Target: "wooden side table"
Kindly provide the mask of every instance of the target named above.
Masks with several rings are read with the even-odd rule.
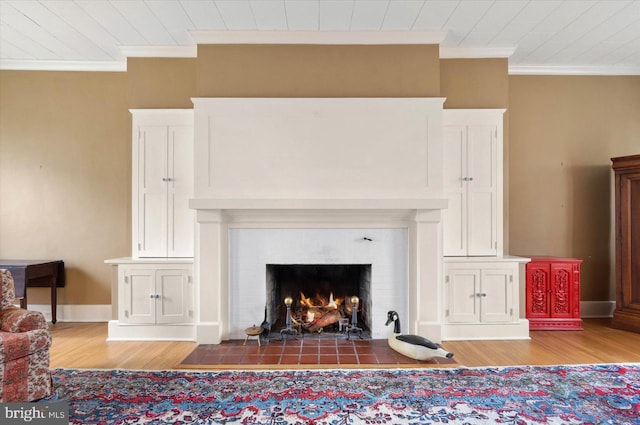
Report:
[[[0,268],[9,270],[14,280],[16,298],[21,299],[20,304],[22,308],[27,308],[27,287],[49,287],[51,290],[52,323],[56,324],[57,296],[57,287],[65,287],[65,281],[64,262],[61,260],[0,260]]]

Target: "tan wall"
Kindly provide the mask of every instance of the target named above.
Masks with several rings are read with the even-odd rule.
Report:
[[[547,255],[576,257],[584,260],[582,268],[582,300],[588,301],[613,299],[613,281],[612,186],[611,157],[640,153],[640,77],[510,76],[509,81],[510,134],[510,244],[512,253],[531,255]]]
[[[58,291],[60,304],[109,304],[111,300],[109,268],[102,262],[106,259],[130,253],[130,183],[131,179],[130,130],[126,97],[126,75],[122,73],[80,72],[34,72],[0,71],[0,259],[63,259],[66,265],[67,286]],[[29,304],[49,304],[49,292],[42,287],[28,290]]]
[[[198,50],[198,96],[279,97],[401,97],[439,96],[439,78],[438,45],[369,46],[277,45],[199,45]]]
[[[154,108],[192,108],[193,104],[190,98],[196,95],[196,58],[129,58],[127,62],[127,71],[129,107],[133,109]]]
[[[440,63],[440,95],[447,98],[443,107],[449,109],[480,108],[508,108],[508,59],[442,59]]]

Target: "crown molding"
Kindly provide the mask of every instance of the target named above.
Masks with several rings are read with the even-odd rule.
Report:
[[[179,46],[120,46],[120,50],[125,57],[138,57],[149,58],[153,57],[162,58],[193,58],[197,57],[197,45],[181,45]]]
[[[594,76],[635,76],[640,75],[640,67],[634,66],[586,66],[544,65],[510,65],[508,70],[509,75],[537,75]]]
[[[478,48],[472,47],[444,47],[440,46],[440,58],[445,59],[479,58],[508,58],[515,52],[516,48],[515,46],[492,47],[482,47]]]
[[[343,45],[416,44],[440,44],[446,36],[446,31],[188,31],[192,38],[197,44],[320,44]]]
[[[15,70],[38,71],[91,71],[114,72],[126,72],[127,68],[126,61],[69,61],[59,60],[55,61],[51,60],[0,60],[0,70]]]

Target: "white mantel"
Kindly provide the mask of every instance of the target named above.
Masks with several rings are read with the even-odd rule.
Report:
[[[441,199],[340,199],[234,199],[209,199],[194,199],[190,201],[190,207],[199,210],[294,210],[307,211],[318,210],[323,211],[332,210],[336,211],[343,210],[386,210],[390,211],[399,210],[419,210],[442,209],[447,207],[447,199]]]
[[[314,208],[300,208],[282,209],[282,204],[273,209],[248,210],[230,209],[197,209],[198,232],[195,263],[196,277],[196,342],[201,343],[218,343],[229,338],[229,262],[229,229],[376,229],[402,228],[408,231],[408,247],[407,282],[397,282],[407,285],[408,325],[404,328],[410,332],[426,336],[435,341],[442,340],[443,326],[442,287],[437,283],[442,282],[442,239],[441,210],[437,208],[427,209],[390,209],[386,202],[369,204],[367,208],[356,202],[357,209],[346,208],[346,203],[340,203],[340,209]],[[433,205],[446,206],[446,201],[435,200]],[[323,200],[315,200],[306,205],[312,205]],[[383,210],[374,205],[385,206]]]

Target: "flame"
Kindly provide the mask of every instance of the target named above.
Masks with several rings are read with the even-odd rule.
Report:
[[[313,321],[315,317],[315,313],[313,312],[307,312],[307,322],[313,322]]]
[[[322,296],[318,295],[313,299],[306,297],[303,292],[300,292],[300,305],[304,306],[308,308],[316,307],[320,307],[337,309],[342,303],[342,299],[334,299],[333,292],[330,292],[330,296],[328,301],[324,298]]]
[[[300,293],[300,303],[304,306],[309,307],[313,307],[313,304],[311,299],[306,297],[305,296],[301,291]]]
[[[329,304],[328,302],[327,307],[330,307],[336,309],[338,308],[338,303],[334,300],[333,293],[332,291],[330,294]]]

